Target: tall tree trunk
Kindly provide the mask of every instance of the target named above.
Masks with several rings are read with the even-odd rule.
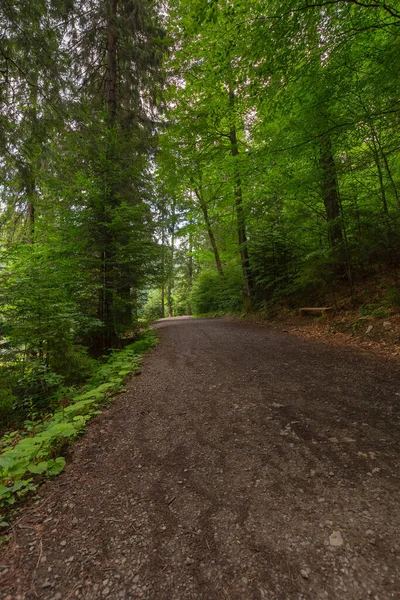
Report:
[[[29,179],[26,186],[27,198],[27,210],[28,232],[27,240],[29,244],[34,244],[35,224],[35,207],[36,185],[35,177],[30,166],[28,175]]]
[[[325,207],[328,226],[328,239],[330,247],[335,250],[335,254],[337,263],[337,271],[339,275],[346,276],[350,286],[352,298],[354,291],[354,284],[346,234],[344,227],[342,229],[342,220],[341,203],[335,162],[332,150],[330,136],[326,134],[322,136],[320,144],[320,162],[322,170],[322,180],[323,198]]]
[[[161,318],[165,318],[165,283],[163,282],[161,290]]]
[[[165,216],[164,205],[162,211],[162,224],[161,241],[162,245],[161,268],[162,272],[161,276],[162,278],[161,299],[161,318],[165,318],[165,279],[166,281],[165,273]]]
[[[168,317],[173,317],[172,295],[172,280],[171,277],[168,281],[167,292],[167,303],[168,313]]]
[[[173,317],[172,292],[174,273],[174,269],[175,247],[174,249],[175,241],[175,202],[173,202],[172,211],[172,221],[171,244],[170,259],[167,292],[167,301],[168,317]]]
[[[193,282],[193,246],[192,233],[190,230],[189,235],[189,246],[188,269],[188,299],[189,297],[188,306],[188,315],[191,316],[192,314],[192,309],[190,300],[190,296],[192,288]]]
[[[37,109],[38,95],[38,75],[36,72],[32,79],[32,85],[30,91],[30,103],[29,112],[32,123],[32,129],[30,137],[30,141],[34,149],[31,155],[27,157],[27,167],[25,187],[27,202],[27,242],[33,245],[35,234],[35,207],[37,195],[37,188],[36,175],[40,167],[40,160],[36,155],[36,145],[35,132],[38,127],[38,113]]]
[[[374,146],[379,152],[383,161],[386,171],[388,177],[393,190],[394,196],[395,196],[398,208],[400,208],[400,199],[398,190],[392,174],[386,154],[382,146],[381,142],[380,137],[372,123],[371,128],[373,135]]]
[[[173,272],[174,250],[174,236],[172,236],[171,251],[170,259],[171,263],[167,287],[167,304],[168,316],[171,317],[173,316],[172,289],[173,285]]]
[[[335,162],[332,152],[331,142],[328,134],[321,136],[320,147],[320,163],[322,170],[322,191],[328,225],[328,239],[330,247],[334,248],[342,243],[343,239],[341,224],[340,199]]]
[[[234,114],[235,96],[233,90],[229,90],[230,105],[232,110],[232,123],[230,131],[231,155],[235,159],[234,170],[234,190],[238,237],[240,254],[243,274],[245,294],[248,300],[251,298],[253,285],[247,242],[246,221],[243,206],[243,201],[242,184],[240,174],[237,163],[237,158],[239,154],[236,126],[234,122]]]
[[[383,150],[378,133],[373,123],[371,122],[370,127],[372,135],[373,156],[377,169],[380,188],[381,192],[382,206],[385,220],[387,241],[387,249],[389,257],[389,263],[396,265],[396,252],[394,251],[393,244],[394,241],[389,209],[386,193],[384,174],[381,163],[382,160],[395,195],[398,205],[399,203],[399,199],[396,186],[391,174],[387,158]]]
[[[398,208],[400,208],[400,199],[399,192],[398,190],[391,171],[387,157],[387,156],[381,147],[381,152],[382,156],[385,166],[387,174],[392,186],[393,192],[395,196]]]
[[[373,148],[372,148],[375,164],[377,169],[380,188],[381,194],[382,206],[385,217],[388,217],[389,213],[387,200],[386,193],[385,185],[381,163],[380,156],[379,148],[377,142],[374,131],[372,131],[372,144]]]
[[[202,210],[204,221],[209,239],[214,256],[216,267],[219,275],[222,277],[224,274],[219,252],[212,227],[208,211],[207,203],[200,188],[196,188],[194,191],[198,199],[201,210]]]
[[[116,125],[117,109],[117,30],[116,23],[118,0],[110,0],[107,24],[107,66],[106,89],[106,101],[108,113],[108,123],[110,139],[107,154],[108,167],[105,176],[105,191],[103,209],[103,214],[101,215],[102,225],[103,249],[101,293],[99,315],[104,325],[103,338],[103,350],[116,345],[118,338],[115,328],[114,317],[114,297],[116,285],[113,261],[114,257],[114,237],[109,226],[111,222],[113,209],[116,201],[112,168],[114,153],[114,130]]]
[[[116,23],[118,0],[111,0],[108,17],[107,30],[107,73],[106,94],[107,106],[110,120],[113,125],[115,122],[117,111],[117,28]]]

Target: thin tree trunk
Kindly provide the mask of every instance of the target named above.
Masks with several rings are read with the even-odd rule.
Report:
[[[174,272],[174,258],[175,250],[174,246],[175,242],[175,203],[173,203],[172,210],[172,225],[171,246],[170,263],[169,268],[169,272],[167,292],[167,300],[168,316],[171,317],[173,316],[172,293],[173,282]]]
[[[215,238],[214,234],[209,217],[207,203],[200,189],[195,189],[195,193],[198,199],[200,207],[202,211],[205,225],[213,253],[218,273],[221,277],[224,276],[224,273],[217,244]]]
[[[391,184],[398,208],[400,208],[400,198],[398,190],[395,182],[393,178],[392,174],[387,158],[386,154],[383,152],[382,148],[380,148],[382,157],[388,177]]]
[[[107,31],[107,79],[106,90],[107,106],[111,123],[114,124],[117,113],[117,34],[116,21],[118,0],[111,0],[110,5],[110,11],[108,16]]]
[[[386,156],[381,147],[381,151],[382,157],[384,162],[388,177],[391,183],[396,200],[398,208],[400,208],[400,199],[398,190],[395,182],[393,178],[389,164]]]
[[[27,200],[27,224],[28,228],[27,239],[28,243],[33,244],[35,235],[35,220],[36,216],[35,211],[35,207],[37,194],[36,173],[40,166],[38,163],[38,157],[33,158],[29,158],[27,165],[27,178],[25,187]],[[36,130],[38,126],[37,121],[38,115],[37,111],[38,93],[38,75],[36,72],[33,79],[33,84],[31,88],[30,97],[30,106],[29,110],[33,126],[33,130]],[[31,134],[31,141],[35,144],[33,132]]]
[[[161,318],[165,318],[165,216],[164,207],[163,205],[162,214],[162,228],[161,239],[162,245],[161,268],[162,272],[161,276],[162,278],[161,299]]]
[[[385,187],[383,174],[380,159],[377,143],[375,136],[375,132],[373,130],[372,134],[373,152],[375,164],[377,169],[379,182],[381,193],[382,206],[385,216],[388,217],[389,213]]]
[[[332,151],[330,137],[326,134],[321,137],[320,148],[320,162],[322,170],[322,187],[323,197],[328,225],[328,239],[330,247],[333,248],[341,244],[343,240],[342,227],[341,229],[340,200],[335,163]]]
[[[376,131],[374,129],[374,138],[379,149],[380,154],[384,163],[387,175],[391,184],[398,208],[400,208],[400,199],[398,190],[395,182],[393,178],[392,174],[386,154],[383,149],[381,144],[380,139]]]
[[[34,200],[36,193],[36,185],[34,175],[30,171],[29,176],[29,181],[27,187],[27,198],[28,202],[27,209],[28,231],[28,243],[32,244],[34,243],[35,225],[35,205]]]
[[[376,129],[372,120],[371,120],[369,125],[372,136],[373,143],[375,155],[375,162],[380,161],[380,157],[382,158],[385,168],[387,174],[393,190],[396,200],[398,208],[400,208],[400,199],[396,184],[393,178],[386,154],[383,149],[380,139],[380,137]],[[383,178],[380,173],[380,184],[382,190],[382,184]]]
[[[394,192],[398,207],[399,205],[399,198],[395,182],[394,182],[386,156],[381,145],[379,136],[373,124],[371,124],[374,157],[377,169],[381,191],[382,202],[383,210],[386,221],[387,247],[389,255],[389,263],[392,263],[396,272],[396,253],[393,247],[393,234],[388,203],[387,201],[385,185],[382,167],[381,166],[381,159],[382,159],[390,182]]]
[[[168,282],[167,293],[167,297],[168,315],[169,317],[173,317],[172,295],[172,281],[170,278]]]
[[[161,318],[165,318],[165,284],[163,283],[161,291]]]
[[[188,315],[191,316],[192,314],[192,309],[190,300],[190,296],[192,288],[193,282],[193,246],[192,233],[190,230],[189,235],[189,246],[188,269],[188,296],[189,300],[188,305]]]
[[[173,272],[174,250],[174,235],[172,238],[171,253],[170,261],[171,260],[170,272],[168,280],[167,291],[167,304],[168,316],[171,317],[173,316],[172,292],[173,282]]]
[[[243,201],[242,184],[237,162],[237,158],[239,154],[236,125],[233,123],[230,130],[231,154],[235,160],[234,171],[234,190],[239,246],[243,274],[245,295],[249,300],[252,295],[252,277],[247,242],[246,222],[243,207]],[[229,93],[231,109],[233,114],[235,100],[234,92],[231,88]]]

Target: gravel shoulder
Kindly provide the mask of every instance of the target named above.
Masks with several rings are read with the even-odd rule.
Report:
[[[158,323],[160,345],[146,358],[141,377],[134,377],[109,410],[96,418],[76,445],[64,474],[41,487],[41,499],[28,504],[14,524],[12,542],[0,552],[0,598],[6,600],[93,598],[164,600],[286,600],[359,600],[400,599],[400,442],[400,371],[393,361],[247,323],[218,320],[170,319]]]

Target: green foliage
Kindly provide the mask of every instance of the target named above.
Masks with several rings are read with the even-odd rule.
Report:
[[[54,1],[0,3],[1,44],[0,67],[0,430],[25,425],[14,438],[8,431],[4,439],[0,477],[5,485],[2,494],[10,502],[34,486],[37,477],[58,472],[64,463],[57,455],[63,444],[76,436],[97,405],[122,388],[125,377],[139,366],[142,353],[154,342],[148,337],[110,358],[99,368],[95,359],[122,345],[121,338],[137,333],[141,289],[149,286],[157,270],[158,247],[155,235],[152,168],[156,137],[156,112],[163,80],[162,57],[165,45],[155,4],[146,0],[110,2],[93,0],[88,11],[87,3]],[[114,44],[109,43],[110,30],[115,33]],[[78,393],[76,388],[89,381]]]
[[[99,321],[82,313],[80,309],[79,290],[80,279],[76,277],[77,263],[73,256],[67,257],[64,250],[55,250],[52,245],[44,242],[32,245],[16,244],[10,253],[2,252],[10,268],[0,271],[0,316],[5,344],[0,347],[0,376],[6,383],[8,397],[4,401],[10,406],[9,398],[13,398],[14,416],[20,418],[36,415],[54,407],[55,393],[63,381],[67,385],[80,383],[89,377],[94,367],[94,361],[89,358],[79,341],[101,325]],[[6,424],[9,419],[3,410],[3,418],[1,422]]]
[[[98,320],[89,318],[80,312],[75,292],[77,262],[73,258],[67,258],[63,250],[54,250],[50,244],[43,243],[33,245],[19,244],[14,247],[12,253],[4,254],[4,259],[10,266],[10,270],[4,269],[0,274],[0,318],[3,324],[3,336],[9,339],[8,358],[13,353],[16,358],[23,352],[29,356],[44,362],[51,368],[56,361],[60,361],[60,355],[67,355],[68,359],[73,352],[73,344],[78,336],[99,326]],[[70,362],[66,360],[61,364],[68,372]]]
[[[365,304],[360,307],[359,311],[361,316],[370,316],[378,318],[382,318],[388,315],[388,310],[386,307],[373,304]]]
[[[388,287],[386,290],[385,298],[388,306],[392,306],[398,308],[400,308],[400,288],[398,287]]]
[[[291,306],[331,301],[337,291],[354,295],[355,286],[385,270],[395,281],[400,255],[399,126],[397,103],[400,77],[399,64],[394,57],[399,51],[398,9],[365,3],[330,2],[318,7],[297,0],[264,2],[174,1],[170,2],[168,28],[177,45],[168,65],[182,77],[172,81],[168,90],[169,126],[161,135],[158,167],[163,187],[185,216],[185,241],[190,243],[195,272],[219,266],[230,269],[248,249],[253,308],[277,307],[283,301]],[[203,290],[206,307],[214,305]],[[216,287],[212,277],[208,275],[210,288]],[[387,301],[396,304],[397,292]],[[175,263],[175,279],[179,278],[179,267]]]
[[[86,4],[55,0],[51,2],[8,3],[0,8],[0,24],[3,36],[0,66],[0,368],[7,371],[7,397],[0,399],[0,414],[8,424],[11,397],[20,418],[54,409],[55,393],[61,382],[66,386],[79,385],[91,375],[94,365],[88,355],[99,357],[111,348],[120,346],[120,338],[136,331],[141,289],[155,273],[158,248],[154,234],[151,161],[155,145],[155,113],[159,100],[163,77],[161,62],[165,45],[155,5],[144,0],[111,3],[95,0],[88,11]],[[109,45],[110,21],[115,29],[115,44]],[[111,81],[110,64],[115,64]]]
[[[215,270],[203,270],[198,276],[193,285],[191,296],[191,302],[194,314],[198,315],[210,313],[237,313],[241,312],[243,305],[243,283],[240,268],[237,266],[226,270],[223,278]]]
[[[49,370],[46,365],[39,361],[34,362],[30,361],[29,367],[26,368],[24,373],[18,378],[13,386],[13,391],[16,395],[16,399],[13,405],[13,410],[22,414],[34,416],[50,408],[49,402],[49,398],[53,392],[55,392],[63,381],[63,377]]]
[[[150,291],[148,295],[147,301],[143,308],[143,316],[146,321],[151,322],[164,317],[162,310],[161,290],[157,289]]]
[[[7,369],[0,365],[0,423],[1,423],[8,427],[11,426],[15,419],[15,415],[13,413],[13,406],[16,399],[13,394],[10,382],[8,375]]]
[[[151,332],[147,332],[139,339],[122,350],[112,352],[107,361],[99,367],[92,379],[79,394],[72,398],[68,406],[58,409],[51,417],[33,422],[27,422],[24,430],[7,433],[0,442],[2,450],[0,457],[0,509],[7,510],[28,492],[36,489],[41,476],[53,476],[59,474],[65,466],[65,459],[58,455],[67,444],[74,440],[83,429],[87,421],[98,412],[98,407],[118,391],[122,390],[124,382],[129,374],[139,370],[144,354],[157,344],[157,340]]]
[[[4,424],[4,426],[9,426],[13,423],[14,419],[13,410],[15,399],[9,389],[2,389],[0,392],[0,423]]]

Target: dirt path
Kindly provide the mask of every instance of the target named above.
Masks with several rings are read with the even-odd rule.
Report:
[[[400,375],[396,364],[350,350],[342,350],[248,324],[206,320],[168,320],[159,324],[161,344],[146,360],[141,377],[135,377],[110,410],[96,419],[77,446],[65,473],[42,488],[41,501],[28,507],[14,529],[14,540],[1,558],[1,599],[34,598],[59,600],[90,598],[165,600],[262,599],[273,600],[300,599],[356,600],[400,598],[399,408],[400,404]]]

